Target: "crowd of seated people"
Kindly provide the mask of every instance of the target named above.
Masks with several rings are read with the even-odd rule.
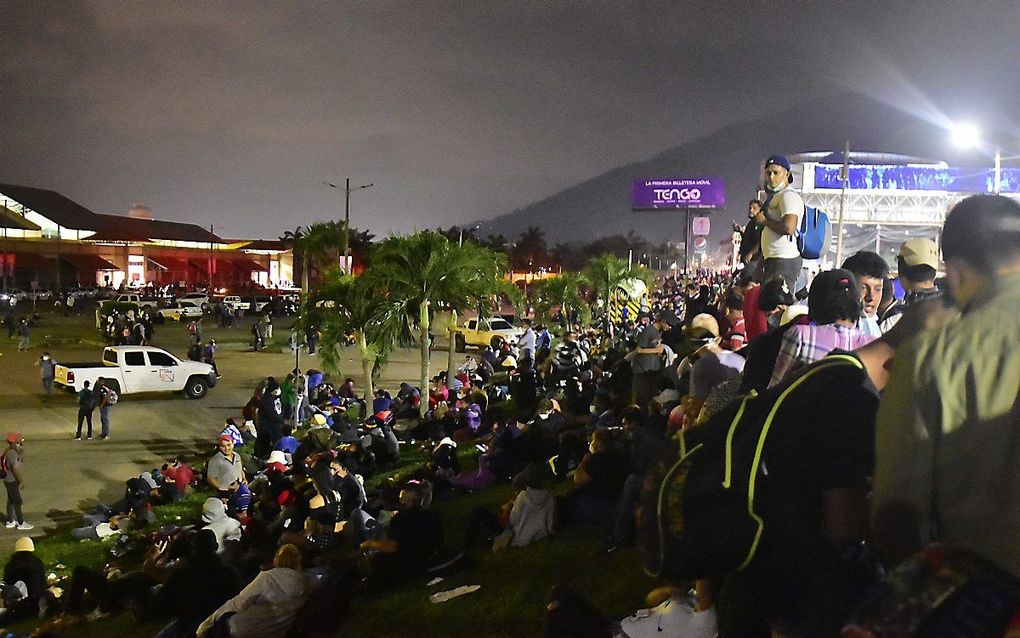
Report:
[[[875,259],[857,254],[843,268],[818,273],[798,297],[782,278],[758,282],[756,275],[700,272],[659,282],[639,315],[587,326],[564,325],[542,335],[542,348],[522,352],[505,341],[432,378],[427,389],[403,382],[394,394],[382,387],[360,398],[351,379],[335,385],[323,372],[292,370],[282,384],[270,376],[256,386],[240,417],[210,431],[210,449],[201,466],[176,459],[160,470],[129,479],[122,501],[90,512],[75,535],[87,539],[151,529],[140,548],[118,542],[115,547],[142,554],[141,567],[123,572],[112,562],[107,572],[76,568],[67,604],[72,611],[130,609],[167,624],[160,636],[307,636],[337,625],[336,616],[356,591],[379,591],[455,567],[467,551],[525,547],[573,527],[599,536],[605,553],[636,543],[642,489],[654,480],[676,436],[732,417],[737,398],[793,396],[763,451],[760,488],[772,501],[762,515],[775,517],[753,563],[743,572],[699,580],[691,597],[683,587],[649,600],[658,623],[680,608],[693,636],[720,635],[832,635],[880,573],[861,569],[861,549],[869,540],[868,489],[886,451],[876,447],[876,414],[888,383],[902,402],[917,399],[890,368],[898,349],[911,353],[909,341],[945,318],[940,297],[928,292],[884,334],[871,334],[886,308],[869,309],[875,290],[861,285]],[[901,529],[921,515],[897,508],[908,497],[885,479],[883,508],[876,510],[875,545],[887,570],[920,548],[921,531]],[[439,504],[501,483],[513,485],[513,496],[495,508],[476,507],[461,530],[444,527]],[[193,489],[206,494],[199,519],[153,530],[153,512]],[[571,633],[556,611],[579,602],[560,590],[549,604],[551,635],[618,635],[632,620]],[[855,362],[860,375],[825,383],[797,383],[836,354]],[[969,285],[978,308],[985,299],[1014,300],[1015,291],[973,279]],[[1001,546],[991,558],[1016,577],[1015,547]],[[208,572],[204,587],[184,587],[181,580]],[[409,447],[421,461],[407,463]]]

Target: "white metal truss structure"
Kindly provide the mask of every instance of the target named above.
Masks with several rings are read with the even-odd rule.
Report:
[[[971,194],[932,190],[846,189],[843,217],[844,224],[941,227],[949,210],[958,202]],[[837,221],[842,193],[837,189],[814,189],[814,168],[820,164],[816,162],[804,162],[794,167],[795,177],[806,205],[825,211],[834,225]],[[1017,195],[1005,194],[1015,199]]]

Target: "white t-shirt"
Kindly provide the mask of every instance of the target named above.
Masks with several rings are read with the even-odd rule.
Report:
[[[765,213],[766,217],[775,221],[781,221],[784,215],[796,215],[798,229],[804,214],[804,203],[801,195],[787,185],[773,195]],[[784,259],[795,258],[800,255],[795,236],[778,234],[767,226],[762,229],[761,242],[761,251],[764,258],[780,258]]]

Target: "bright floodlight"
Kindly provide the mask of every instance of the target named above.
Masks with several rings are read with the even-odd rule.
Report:
[[[951,132],[954,144],[963,147],[973,147],[978,145],[980,141],[980,131],[973,123],[959,123],[952,126]]]

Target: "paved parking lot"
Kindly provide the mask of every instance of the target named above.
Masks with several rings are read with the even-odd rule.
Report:
[[[222,343],[216,360],[223,377],[203,400],[191,401],[177,394],[125,396],[112,408],[110,440],[74,441],[77,409],[73,394],[55,391],[52,401],[44,403],[38,368],[33,366],[43,349],[46,336],[70,332],[89,336],[87,316],[75,320],[43,316],[49,325],[32,332],[33,348],[28,352],[17,352],[17,338],[10,340],[0,334],[0,432],[18,431],[25,436],[25,517],[37,527],[30,534],[40,536],[58,525],[78,520],[78,512],[100,501],[108,504],[121,496],[126,478],[157,466],[177,453],[206,454],[226,417],[240,417],[241,409],[258,379],[267,375],[283,376],[294,367],[294,356],[280,347],[258,353],[247,352],[241,343]],[[394,391],[402,380],[413,381],[420,375],[416,349],[395,351],[381,378],[382,385]],[[99,360],[102,346],[98,344],[54,345],[48,349],[58,362]],[[156,344],[179,356],[186,351],[186,333],[178,323],[157,327]],[[18,532],[0,527],[0,552],[11,551]],[[345,353],[351,377],[359,381],[361,366],[354,348]],[[302,368],[315,367],[317,358],[302,355]],[[236,341],[251,322],[250,317],[244,325],[234,328],[232,335]],[[446,352],[438,352],[433,364],[445,367]],[[96,436],[99,430],[98,409],[94,415]],[[218,341],[228,339],[226,332]],[[209,327],[207,335],[216,331]]]

